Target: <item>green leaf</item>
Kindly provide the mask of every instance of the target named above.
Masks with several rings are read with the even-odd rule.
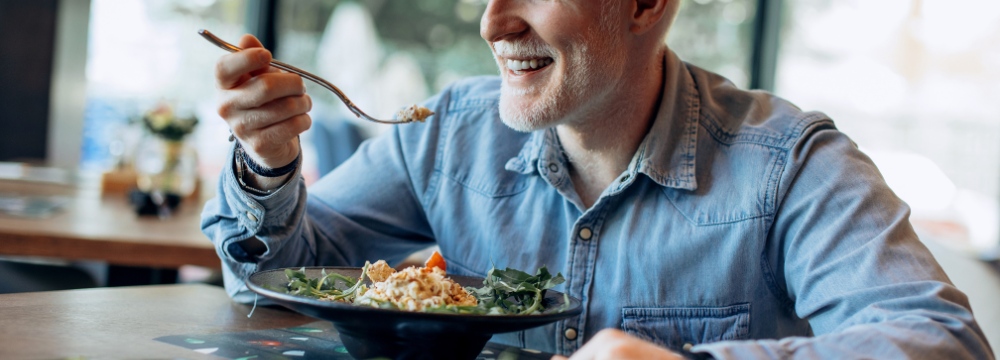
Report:
[[[544,265],[532,275],[519,270],[508,268],[500,270],[494,267],[489,271],[480,288],[466,287],[466,290],[479,300],[477,306],[460,306],[448,305],[424,308],[425,312],[440,313],[502,315],[510,314],[527,315],[544,312],[544,292],[566,281],[561,274],[552,275]],[[367,289],[363,281],[371,264],[366,262],[358,279],[347,277],[335,272],[328,273],[321,268],[320,277],[311,279],[306,276],[304,268],[298,270],[286,269],[285,274],[288,279],[287,293],[314,298],[323,298],[331,300],[342,300],[354,303],[356,294]],[[367,299],[379,308],[398,309],[392,302]],[[568,295],[564,295],[565,305],[554,311],[568,311]]]

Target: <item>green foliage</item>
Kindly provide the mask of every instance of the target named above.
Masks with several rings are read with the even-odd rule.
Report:
[[[145,129],[155,135],[169,141],[179,141],[192,132],[198,123],[198,119],[194,116],[186,117],[178,117],[170,106],[164,104],[160,104],[155,108],[142,116],[142,122]]]

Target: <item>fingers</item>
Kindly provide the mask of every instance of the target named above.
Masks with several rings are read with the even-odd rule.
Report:
[[[233,132],[248,153],[261,164],[272,168],[286,165],[298,155],[298,146],[295,140],[298,135],[309,129],[311,125],[311,117],[307,114],[312,104],[311,99],[307,94],[280,98],[267,103],[259,107],[237,111],[224,117]]]
[[[311,110],[311,98],[307,95],[299,95],[280,98],[258,107],[242,111],[230,120],[227,119],[234,134],[239,138],[247,138],[255,132],[275,125],[286,120],[306,113]]]
[[[271,69],[269,64],[272,59],[272,56],[269,50],[263,48],[260,42],[254,37],[250,35],[244,35],[238,43],[238,47],[244,48],[240,52],[223,55],[216,64],[216,75],[217,85],[222,89],[231,89],[246,81],[252,77],[266,72],[277,71],[277,69]]]
[[[679,355],[640,339],[628,335],[618,329],[606,329],[599,332],[582,347],[571,356],[568,360],[595,360],[614,359],[618,360],[641,359],[683,359]],[[566,359],[563,357],[553,357],[553,359]]]
[[[298,155],[299,145],[295,138],[311,126],[311,119],[308,113],[312,105],[311,98],[305,94],[305,86],[300,76],[282,72],[270,66],[271,54],[254,36],[244,35],[237,44],[244,50],[222,56],[216,64],[216,80],[222,95],[218,113],[227,123],[246,151],[262,165],[272,167],[285,166]]]
[[[288,73],[277,72],[254,76],[238,86],[222,92],[223,100],[219,109],[220,115],[224,118],[229,118],[228,114],[259,107],[274,100],[290,96],[297,96],[305,94],[306,89],[302,79],[299,75]]]
[[[244,49],[253,48],[263,48],[262,44],[255,36],[248,34],[244,34],[238,42],[238,46]]]
[[[270,168],[277,168],[288,164],[298,155],[299,147],[296,137],[311,126],[311,117],[307,114],[300,114],[265,128],[257,130],[249,137],[240,140],[245,150],[259,163]]]
[[[254,36],[247,34],[248,35],[243,35],[239,41],[239,46],[244,49],[263,49],[262,43]],[[279,70],[270,66],[266,66],[250,71],[250,76],[256,76],[268,72],[278,72]],[[263,56],[266,64],[272,60],[272,54],[267,50]]]
[[[578,360],[601,359],[606,358],[607,355],[614,352],[615,348],[619,347],[621,342],[627,338],[626,334],[616,329],[605,329],[600,331],[582,347],[570,356],[570,360]]]
[[[268,70],[271,57],[270,52],[262,48],[252,48],[229,54],[223,55],[216,64],[216,68],[215,75],[217,84],[220,89],[231,89],[239,85],[258,73],[262,73]]]

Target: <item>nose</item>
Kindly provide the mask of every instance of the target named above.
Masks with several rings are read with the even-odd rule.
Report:
[[[521,33],[529,28],[523,17],[519,16],[520,6],[521,0],[490,0],[482,17],[480,33],[482,38],[488,42],[500,41]]]

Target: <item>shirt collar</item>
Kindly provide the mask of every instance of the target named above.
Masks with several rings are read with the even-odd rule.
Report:
[[[664,88],[657,113],[650,130],[639,146],[627,171],[633,179],[637,172],[642,173],[661,186],[691,190],[695,190],[697,186],[695,173],[698,121],[700,110],[700,102],[698,90],[694,80],[684,64],[675,53],[668,49],[664,63]],[[523,174],[530,174],[535,170],[537,162],[543,151],[548,138],[557,136],[554,129],[534,131],[517,156],[507,161],[505,169]]]
[[[533,132],[518,154],[518,155],[508,161],[505,166],[506,170],[517,172],[523,174],[529,174],[533,172],[536,167],[536,164],[541,154],[547,136],[555,136],[554,129],[544,129]]]
[[[638,171],[645,174],[651,179],[662,186],[690,190],[697,190],[696,168],[697,134],[701,103],[697,86],[687,67],[674,52],[668,50],[665,61],[664,76],[664,88],[658,111],[650,130],[639,147]]]

